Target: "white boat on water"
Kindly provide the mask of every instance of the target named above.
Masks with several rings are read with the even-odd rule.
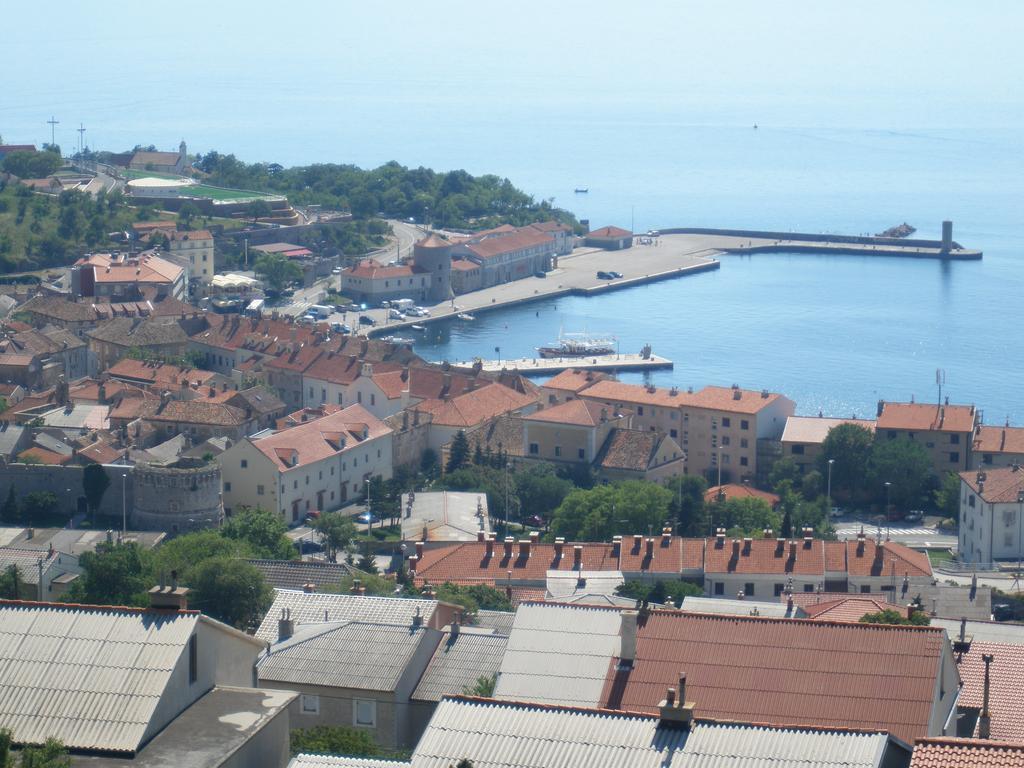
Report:
[[[410,326],[413,330],[418,331],[423,331],[425,330],[425,326],[420,324],[413,324]]]
[[[476,319],[473,315],[466,313],[459,313],[457,316],[458,319],[465,321],[473,321]]]
[[[579,357],[609,355],[615,354],[617,350],[617,340],[613,337],[597,337],[584,333],[560,333],[558,340],[547,346],[537,348],[539,355],[543,358]]]

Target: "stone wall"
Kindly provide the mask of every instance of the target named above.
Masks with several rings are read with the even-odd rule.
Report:
[[[217,526],[222,523],[224,515],[220,465],[214,462],[193,467],[166,467],[155,465],[138,465],[133,468],[135,495],[131,516],[132,527],[138,530],[157,530],[176,533]]]
[[[74,514],[83,495],[82,479],[84,470],[82,466],[62,466],[19,464],[0,464],[0,492],[6,497],[9,487],[13,484],[16,496],[21,498],[34,491],[52,491],[58,498],[59,509],[66,510],[69,518]],[[132,507],[132,467],[117,465],[104,465],[111,483],[101,501],[99,512],[104,515],[119,516],[122,512],[122,473],[128,475],[124,483],[128,512]]]

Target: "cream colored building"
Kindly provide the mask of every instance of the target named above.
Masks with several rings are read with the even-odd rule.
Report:
[[[843,424],[853,424],[875,433],[875,422],[871,420],[848,419],[816,417],[791,416],[787,419],[781,439],[782,449],[782,458],[790,458],[802,473],[816,470],[823,443],[832,429]]]
[[[926,449],[931,458],[935,475],[941,479],[947,472],[964,472],[971,466],[971,453],[975,430],[980,421],[980,416],[973,405],[949,405],[948,400],[942,404],[878,402],[876,429],[876,439],[894,439],[905,438],[918,443]]]
[[[1006,426],[985,426],[979,424],[975,430],[972,451],[972,469],[983,469],[991,467],[1003,467],[1024,464],[1024,428]]]
[[[194,231],[176,231],[170,234],[169,250],[171,255],[178,258],[188,265],[190,279],[199,281],[205,284],[210,282],[215,274],[214,240],[211,233],[207,230],[196,230]]]
[[[388,479],[392,474],[392,430],[361,406],[352,406],[265,437],[245,438],[216,458],[222,469],[225,512],[241,506],[260,507],[278,512],[289,525],[299,524],[310,512],[335,510],[361,494],[368,479],[378,476]]]

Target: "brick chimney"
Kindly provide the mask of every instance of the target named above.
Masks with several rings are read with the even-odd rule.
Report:
[[[487,537],[485,540],[485,546],[486,556],[489,560],[489,558],[493,557],[494,547],[494,542],[493,538]]]
[[[563,555],[564,543],[564,537],[556,537],[554,547],[556,560],[560,561]]]
[[[177,612],[187,610],[188,604],[187,597],[190,591],[187,587],[179,587],[177,583],[177,571],[171,571],[172,580],[170,586],[166,586],[161,578],[161,584],[152,588],[148,591],[149,596],[150,608],[154,610]]]
[[[424,551],[424,541],[418,541],[415,545],[416,555],[418,559],[422,559]]]
[[[531,541],[528,539],[524,539],[519,542],[519,555],[521,559],[529,559],[531,552]]]
[[[686,702],[686,674],[681,672],[679,676],[678,695],[676,689],[671,687],[667,689],[666,699],[661,701],[659,705],[659,726],[669,728],[688,728],[693,718],[694,702]]]
[[[539,531],[531,531],[529,534],[529,539],[531,543],[539,543],[540,535]]]
[[[477,533],[477,541],[480,542],[484,542],[486,539],[486,532],[483,530],[479,530]]]
[[[580,545],[574,545],[573,550],[573,570],[581,570],[582,566],[582,557],[583,547]]]
[[[649,537],[646,541],[646,558],[653,558],[654,550],[654,539]]]
[[[514,537],[505,537],[503,542],[504,552],[504,558],[512,558],[512,550],[514,541]]]
[[[633,551],[636,555],[640,552],[642,544],[643,536],[639,534],[634,534],[632,538],[633,538]]]

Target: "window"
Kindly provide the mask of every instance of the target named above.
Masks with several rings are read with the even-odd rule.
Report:
[[[1014,540],[1014,535],[1011,533],[1004,533],[1004,548],[1009,548],[1013,546]]]
[[[371,392],[370,397],[370,402],[371,406],[376,404],[375,403],[375,394]]]
[[[676,429],[670,429],[670,437],[674,439],[678,438],[678,433]]]
[[[975,496],[972,494],[968,499],[968,506],[972,508],[976,507],[975,506]]]
[[[362,394],[361,392],[357,392],[357,401],[360,405],[362,402]]]
[[[810,593],[814,591],[814,585],[812,584],[804,584],[803,587],[803,591],[806,593]]]
[[[227,482],[224,482],[224,491],[227,492],[231,492],[231,484],[229,481],[225,481]]]
[[[991,465],[993,461],[993,459],[992,454],[983,454],[983,463],[987,465]]]
[[[555,446],[554,450],[554,454],[557,458],[561,456],[561,450],[560,446]]]
[[[731,426],[731,418],[729,417],[723,417],[721,421],[721,424],[723,428],[727,428]]]
[[[721,442],[722,446],[729,446],[731,442],[730,437],[728,436],[723,436]]]
[[[957,445],[960,443],[960,436],[957,434],[953,434],[951,435],[950,436],[950,444]]]
[[[309,397],[311,400],[314,396],[314,389],[311,385],[309,388]]]
[[[334,465],[330,466],[330,475],[333,476],[334,474],[335,467],[333,466]]]
[[[338,406],[343,404],[342,399],[342,393],[339,392],[337,395],[337,402]]]
[[[301,714],[319,714],[319,695],[307,695],[303,694],[301,697]]]
[[[714,582],[714,595],[724,595],[724,582]]]
[[[805,451],[805,446],[801,445],[792,445],[791,448],[791,455],[804,455]]]
[[[644,414],[644,410],[643,406],[638,406],[637,409],[637,414],[641,416],[645,415]]]
[[[744,593],[746,597],[754,596],[755,592],[755,585],[752,581],[744,584]]]
[[[322,480],[323,476],[322,470],[319,470],[318,475],[318,479],[321,480]]]
[[[321,388],[321,402],[326,402],[326,392],[325,388]]]
[[[740,425],[741,430],[748,430],[749,428],[749,421],[747,420],[741,420]]]
[[[729,465],[731,462],[730,456],[727,454],[723,454],[721,457],[722,464],[725,465]]]
[[[744,456],[740,456],[740,465],[745,467],[748,466],[748,457]]]
[[[578,450],[578,457],[581,461],[585,459],[585,449],[581,448],[579,449]]]
[[[959,452],[949,452],[949,459],[950,463],[959,463]]]
[[[781,596],[784,590],[784,584],[780,583],[776,583],[773,588],[775,597]]]
[[[530,443],[529,447],[529,451],[531,455],[537,455],[539,452],[539,445],[536,443]]]
[[[261,496],[265,494],[265,489],[264,485],[257,485],[257,495]]]
[[[198,665],[197,638],[196,634],[189,637],[189,683],[190,685],[196,682],[198,678]]]
[[[748,444],[748,439],[744,438],[741,438],[740,445],[741,448],[747,448],[749,443]]]
[[[364,727],[375,727],[376,723],[376,701],[370,700],[360,700],[358,699],[353,701],[353,725]]]
[[[297,488],[297,479],[293,480],[293,490],[296,490]]]
[[[549,393],[548,399],[548,403],[551,404],[555,404],[556,402],[556,396],[554,395],[550,395]]]
[[[871,589],[870,585],[861,585],[860,590],[861,593],[870,593]]]
[[[240,463],[240,467],[243,469],[247,468],[247,461],[246,459],[242,459]]]

